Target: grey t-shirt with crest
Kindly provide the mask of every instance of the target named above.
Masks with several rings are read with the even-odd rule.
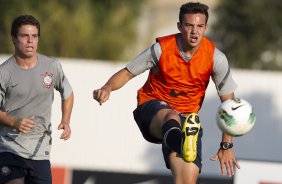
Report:
[[[8,115],[15,118],[29,118],[33,117],[36,124],[36,126],[30,133],[22,133],[14,128],[7,126],[0,122],[0,152],[10,152],[25,158],[36,160],[48,160],[50,157],[51,145],[52,141],[51,134],[52,130],[51,123],[51,111],[54,98],[54,88],[60,93],[62,100],[66,99],[72,92],[72,88],[63,71],[60,63],[56,59],[37,53],[37,64],[34,68],[26,69],[21,68],[17,63],[14,56],[11,57],[0,65],[0,109]]]

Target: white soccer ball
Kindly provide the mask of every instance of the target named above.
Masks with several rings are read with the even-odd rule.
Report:
[[[227,134],[235,137],[244,135],[245,134],[249,132],[253,127],[255,123],[256,118],[251,104],[245,100],[240,98],[235,98],[233,99],[229,99],[223,102],[218,109],[216,118],[217,120],[217,124],[221,131]]]

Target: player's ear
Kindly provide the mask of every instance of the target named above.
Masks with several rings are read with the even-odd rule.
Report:
[[[205,31],[207,31],[209,26],[207,25],[209,24],[206,24],[205,29]]]
[[[180,32],[181,30],[181,23],[179,22],[177,22],[177,27]]]
[[[16,39],[13,35],[12,37],[12,41],[14,45],[16,43]]]

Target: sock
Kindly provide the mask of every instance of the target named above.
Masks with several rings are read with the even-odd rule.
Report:
[[[170,119],[164,124],[162,128],[163,140],[164,144],[165,144],[174,151],[175,151],[180,154],[181,154],[181,143],[182,133],[180,124],[175,120],[174,119]]]

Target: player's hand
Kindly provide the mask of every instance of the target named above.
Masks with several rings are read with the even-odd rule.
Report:
[[[69,123],[65,123],[61,122],[58,127],[58,131],[59,130],[63,129],[63,131],[60,137],[60,139],[67,140],[71,137],[71,129],[69,125]]]
[[[212,162],[213,161],[219,160],[221,169],[221,173],[224,177],[225,173],[225,168],[229,177],[234,176],[234,166],[236,166],[239,170],[240,168],[240,167],[235,158],[235,156],[233,148],[227,150],[219,149],[216,155],[212,157],[211,158]]]
[[[100,105],[108,100],[111,92],[111,90],[108,86],[104,86],[100,89],[94,90],[93,93],[93,98],[97,101],[98,101]]]
[[[34,117],[30,117],[32,118],[24,118],[16,120],[15,124],[14,122],[14,127],[19,131],[23,133],[26,133],[30,132],[34,127],[35,129],[36,124],[34,120]]]

